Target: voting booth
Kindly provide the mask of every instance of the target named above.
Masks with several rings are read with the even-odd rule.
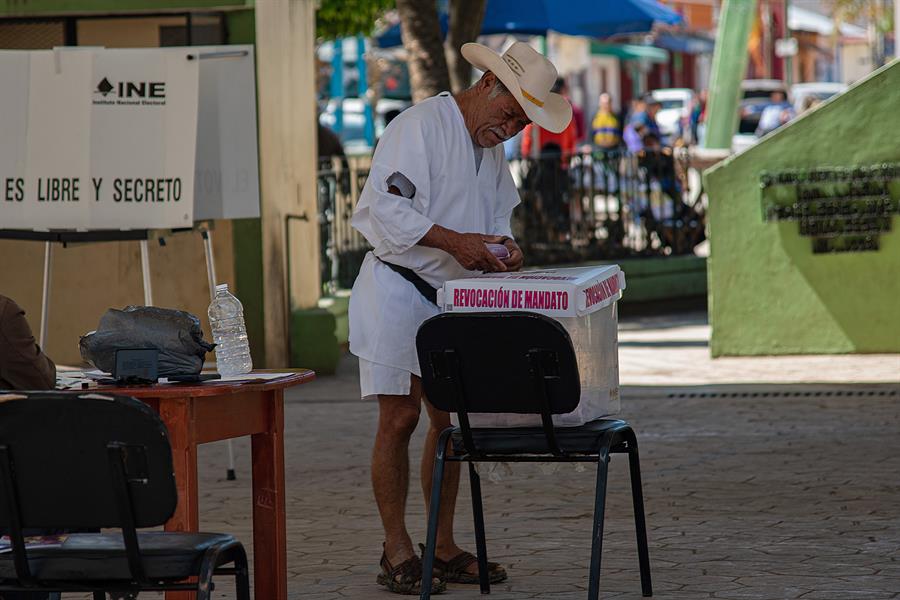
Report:
[[[71,47],[34,51],[0,51],[0,169],[0,237],[45,242],[45,254],[40,345],[45,345],[53,243],[73,243],[134,240],[140,244],[145,304],[152,305],[147,244],[151,230],[200,232],[204,238],[211,296],[216,282],[210,234],[204,220],[259,217],[259,198],[255,75],[252,45],[134,49]],[[173,277],[194,275],[173,272]]]
[[[252,45],[130,49],[68,47],[34,51],[0,51],[0,209],[0,238],[44,242],[44,252],[39,345],[47,347],[53,244],[133,241],[140,245],[144,305],[153,306],[148,241],[152,236],[162,244],[166,236],[200,234],[203,238],[210,299],[217,283],[209,220],[249,218],[260,216],[255,65]],[[234,479],[234,459],[230,441],[228,479]],[[172,272],[172,278],[196,277],[196,272]]]
[[[438,304],[444,312],[492,312],[523,311],[539,313],[553,318],[563,325],[572,340],[581,381],[581,400],[574,412],[552,417],[557,426],[578,426],[599,418],[617,413],[620,408],[617,338],[617,303],[625,287],[625,276],[617,265],[486,274],[481,276],[449,281],[438,292]],[[496,414],[470,414],[472,427],[518,427],[541,426],[540,415]],[[503,340],[495,340],[498,352],[503,352]]]

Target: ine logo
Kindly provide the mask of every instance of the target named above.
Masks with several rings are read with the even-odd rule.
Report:
[[[109,82],[108,78],[104,77],[98,85],[95,93],[99,93],[104,97],[108,96],[110,92],[114,91],[114,86]]]
[[[166,82],[142,82],[120,81],[116,83],[111,82],[107,77],[103,77],[97,85],[94,95],[94,104],[113,105],[166,105]]]

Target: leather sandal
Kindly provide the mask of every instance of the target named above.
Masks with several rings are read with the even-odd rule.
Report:
[[[384,552],[380,561],[381,571],[377,577],[377,583],[386,587],[390,592],[407,595],[421,595],[422,571],[422,563],[420,558],[415,555],[396,566],[392,566],[387,557]],[[434,577],[432,581],[432,594],[442,594],[446,588],[446,583],[438,577]]]
[[[435,556],[433,564],[434,568],[433,575],[448,583],[471,584],[480,584],[479,575],[468,572],[469,565],[477,564],[478,557],[468,552],[464,551],[448,561],[444,561]],[[494,584],[504,582],[508,577],[505,568],[498,563],[488,561],[489,583]],[[424,556],[425,547],[422,543],[418,544]]]

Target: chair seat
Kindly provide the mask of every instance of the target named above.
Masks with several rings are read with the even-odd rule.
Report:
[[[484,454],[495,455],[512,455],[523,454],[536,455],[551,454],[543,428],[538,427],[526,428],[473,428],[472,432],[476,448]],[[603,438],[609,433],[613,433],[612,450],[623,441],[616,434],[620,431],[630,429],[625,421],[613,419],[599,419],[577,427],[558,427],[554,429],[558,445],[563,452],[570,454],[598,454]],[[461,431],[458,427],[451,435],[455,454],[466,454]]]
[[[29,567],[35,578],[45,581],[131,580],[124,542],[121,533],[95,533],[91,534],[70,534],[61,546],[38,548],[28,551]],[[138,533],[138,542],[146,574],[149,580],[180,580],[197,574],[203,556],[210,548],[236,543],[232,536],[221,534],[162,532]],[[13,560],[13,553],[0,554],[0,579],[13,580],[17,578]]]

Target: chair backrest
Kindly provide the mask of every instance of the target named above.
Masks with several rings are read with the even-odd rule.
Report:
[[[562,325],[547,316],[525,312],[498,312],[494,313],[443,313],[424,322],[417,333],[417,348],[424,390],[429,401],[440,410],[461,413],[461,423],[465,413],[510,413],[551,415],[568,413],[576,408],[580,399],[580,382],[576,359],[570,337]]]
[[[13,527],[11,512],[18,507],[20,526],[24,528],[62,529],[90,529],[108,527],[152,527],[164,524],[173,514],[177,501],[171,450],[165,425],[150,407],[130,397],[94,393],[44,392],[0,392],[0,488],[7,477],[6,465],[10,465],[17,501],[13,502],[8,490],[0,489],[0,527]],[[121,499],[125,487],[132,511],[132,523],[123,523]],[[119,459],[125,468],[116,470]]]

